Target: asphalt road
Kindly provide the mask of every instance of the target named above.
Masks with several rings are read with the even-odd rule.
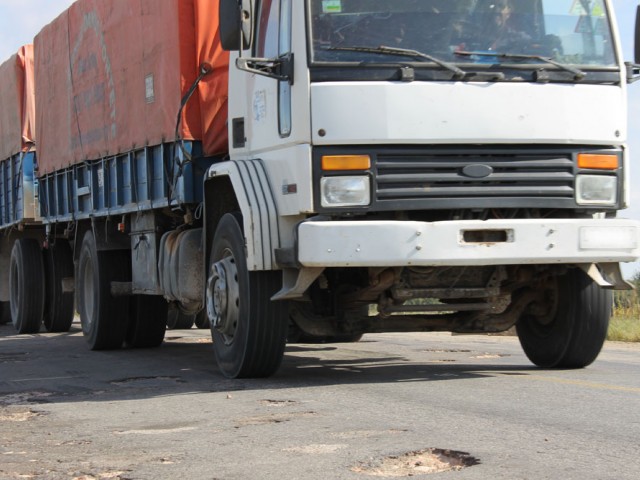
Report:
[[[467,467],[434,475],[440,479],[640,479],[640,345],[608,344],[594,366],[578,371],[543,371],[531,367],[515,338],[426,334],[368,335],[358,344],[289,345],[281,372],[269,380],[225,380],[216,369],[207,331],[168,331],[166,343],[158,349],[89,352],[76,324],[72,333],[15,337],[12,326],[0,326],[0,478],[97,479],[343,479],[393,478],[392,474],[426,479],[429,468],[459,465]]]

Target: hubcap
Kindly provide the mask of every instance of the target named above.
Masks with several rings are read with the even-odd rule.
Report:
[[[237,269],[233,256],[227,256],[213,264],[207,283],[206,301],[207,307],[207,314],[211,322],[211,328],[222,335],[227,345],[233,341],[237,328],[239,316],[239,289]]]

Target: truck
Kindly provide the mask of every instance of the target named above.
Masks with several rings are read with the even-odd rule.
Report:
[[[37,159],[32,179],[39,212],[35,224],[16,229],[5,225],[0,250],[0,301],[10,304],[11,320],[21,333],[38,332],[42,323],[66,328],[75,302],[85,338],[91,350],[156,347],[163,342],[169,308],[186,316],[200,315],[210,325],[214,355],[221,373],[230,379],[275,375],[283,360],[286,343],[300,336],[355,341],[364,333],[445,331],[467,334],[501,332],[514,327],[527,358],[541,368],[584,368],[596,359],[604,343],[612,307],[612,290],[630,288],[619,267],[640,257],[640,222],[617,216],[630,201],[626,87],[639,77],[636,66],[623,61],[612,3],[608,0],[149,0],[79,0],[35,37],[35,103]]]

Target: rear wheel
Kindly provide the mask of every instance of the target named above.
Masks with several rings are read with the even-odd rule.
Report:
[[[42,323],[45,299],[44,290],[44,270],[41,251],[39,243],[33,239],[21,239],[16,241],[13,247],[11,256],[9,281],[10,295],[10,307],[13,324],[19,334],[39,332]]]
[[[328,337],[327,336],[326,343],[355,343],[359,342],[362,338],[364,334],[349,334],[345,335],[341,335]]]
[[[169,330],[182,330],[191,329],[195,322],[195,315],[191,315],[183,313],[177,305],[171,304],[168,308],[167,325],[166,325]]]
[[[204,309],[198,313],[195,317],[195,324],[198,329],[209,329],[210,327],[210,322],[207,315],[206,309]]]
[[[74,274],[73,254],[68,242],[60,241],[44,251],[45,281],[46,288],[45,305],[43,322],[47,332],[68,332],[72,324],[74,315],[74,294],[72,286]]]
[[[131,347],[136,348],[155,348],[162,344],[165,335],[166,329],[168,310],[168,304],[162,296],[135,295],[130,298],[130,313],[129,324],[126,336],[126,344]]]
[[[0,302],[0,325],[3,325],[11,322],[11,317],[10,302]]]
[[[225,376],[230,378],[265,377],[274,374],[280,366],[284,354],[288,325],[288,306],[286,302],[272,302],[271,297],[278,290],[280,282],[279,272],[248,272],[244,249],[244,236],[237,216],[226,213],[220,221],[214,237],[208,274],[207,291],[207,313],[210,320],[215,355],[220,369]]]
[[[536,365],[546,368],[583,368],[592,363],[597,357],[605,341],[612,308],[612,292],[602,289],[580,270],[575,269],[552,281],[544,294],[545,301],[533,306],[536,314],[526,313],[520,319],[516,327],[520,342],[527,357]]]
[[[129,297],[114,297],[111,293],[111,281],[127,281],[129,276],[129,252],[123,251],[97,251],[94,234],[90,231],[85,234],[82,244],[78,262],[77,291],[78,306],[84,335],[91,350],[119,349],[123,344],[127,331],[129,312]]]

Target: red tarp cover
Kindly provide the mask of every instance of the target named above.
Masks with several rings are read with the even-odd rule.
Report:
[[[6,159],[22,151],[27,151],[33,147],[35,130],[34,122],[35,118],[34,79],[33,68],[33,45],[28,45],[21,48],[18,53],[5,62],[0,67],[0,160]]]
[[[226,115],[228,54],[221,51],[218,32],[217,2],[209,0],[79,0],[39,33],[35,41],[36,103],[40,175],[80,162],[174,140],[176,121],[182,98],[198,76],[200,63],[206,61],[214,66],[214,72],[205,79],[184,110],[179,135],[186,140],[202,140],[206,154],[224,153],[227,149]]]

